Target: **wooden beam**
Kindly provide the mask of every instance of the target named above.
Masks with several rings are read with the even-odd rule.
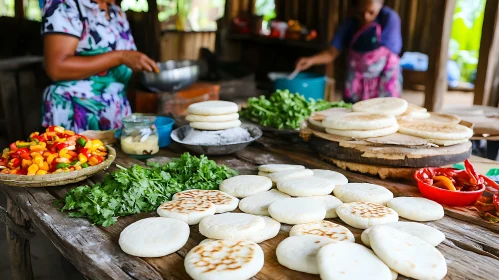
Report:
[[[425,93],[425,106],[428,110],[436,112],[440,111],[442,109],[444,96],[447,90],[447,72],[446,67],[448,59],[448,49],[456,1],[457,0],[437,0],[433,1],[434,5],[432,11],[431,24],[432,36],[435,40],[429,52],[429,61]]]
[[[9,257],[12,273],[12,280],[34,280],[31,262],[30,245],[29,240],[22,236],[7,225],[6,235],[7,233],[7,240]],[[30,225],[30,221],[24,218],[24,216],[18,206],[15,205],[11,199],[7,199],[7,210],[8,214],[16,224],[16,225],[29,230]]]
[[[475,86],[474,105],[489,105],[491,98],[491,94],[493,87],[493,83],[495,76],[499,58],[499,54],[498,50],[499,46],[499,1],[495,0],[488,0],[486,2],[480,46],[479,58],[476,77]]]

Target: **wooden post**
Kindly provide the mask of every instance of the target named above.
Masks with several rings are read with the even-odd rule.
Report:
[[[7,234],[8,251],[12,274],[12,280],[33,280],[33,274],[31,262],[30,247],[29,241],[7,226],[6,230]],[[20,209],[9,199],[7,199],[7,212],[14,222],[21,227],[25,228],[29,228],[30,222],[25,219]]]
[[[493,87],[493,81],[497,72],[496,69],[498,65],[499,55],[499,1],[495,0],[488,0],[486,2],[480,46],[479,59],[475,84],[474,105],[491,105],[491,94]]]
[[[427,74],[425,94],[425,106],[428,110],[436,112],[440,111],[442,109],[444,96],[447,91],[447,72],[448,50],[452,25],[453,20],[452,20],[455,8],[456,0],[435,0],[433,10],[432,8],[431,26],[433,42],[432,46],[429,52],[429,62]]]

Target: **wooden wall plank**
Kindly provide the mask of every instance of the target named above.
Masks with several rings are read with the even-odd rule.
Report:
[[[485,8],[484,19],[481,39],[479,57],[475,86],[474,104],[479,105],[489,105],[489,103],[493,86],[494,75],[496,74],[496,69],[498,65],[499,57],[499,2],[496,0],[487,0]]]
[[[430,111],[439,112],[442,108],[444,95],[447,90],[447,74],[446,67],[448,59],[448,49],[452,24],[452,20],[456,3],[456,0],[434,0],[434,7],[431,22],[432,38],[434,38],[431,50],[429,53],[429,62],[427,74],[427,79],[425,93],[425,107]]]

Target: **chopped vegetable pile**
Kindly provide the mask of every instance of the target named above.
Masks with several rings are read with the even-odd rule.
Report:
[[[171,199],[175,193],[190,189],[197,189],[210,190],[217,189],[222,181],[237,174],[237,172],[223,165],[219,166],[213,161],[204,156],[196,157],[185,152],[180,158],[163,165],[155,163],[149,164],[149,168],[135,165],[128,169],[118,166],[121,170],[112,173],[105,177],[104,181],[91,187],[87,186],[81,186],[73,189],[59,202],[62,206],[62,211],[70,210],[70,217],[84,217],[88,218],[97,225],[108,226],[114,224],[118,217],[145,212],[153,211],[161,204]]]
[[[43,134],[36,132],[32,133],[27,141],[17,141],[11,144],[8,148],[4,149],[0,159],[0,173],[5,174],[32,175],[43,175],[53,173],[67,172],[77,170],[102,163],[106,159],[108,152],[101,140],[91,140],[83,136],[59,126],[49,126]]]
[[[249,98],[247,108],[241,112],[242,117],[260,124],[261,125],[281,129],[296,129],[300,127],[300,124],[314,112],[336,107],[341,107],[350,108],[351,104],[342,101],[338,102],[329,102],[321,100],[306,99],[301,95],[297,93],[290,93],[289,90],[278,90],[271,95],[269,99],[264,96]]]

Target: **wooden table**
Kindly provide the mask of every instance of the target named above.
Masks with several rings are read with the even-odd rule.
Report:
[[[90,279],[190,279],[184,270],[183,257],[204,238],[199,232],[197,226],[191,226],[191,235],[186,245],[176,253],[160,258],[141,258],[129,256],[121,251],[118,245],[119,234],[125,227],[133,222],[146,217],[155,216],[155,212],[120,218],[115,225],[108,227],[93,226],[87,219],[69,218],[67,213],[62,213],[53,204],[55,200],[60,198],[73,186],[42,188],[17,188],[0,185],[0,190],[8,196],[8,212],[16,224],[24,227],[33,225],[39,228],[68,260],[84,275]],[[446,216],[442,219],[427,224],[444,232],[447,239],[437,247],[447,259],[448,273],[445,279],[497,279],[499,274],[499,225],[486,223],[472,209],[446,207]],[[413,181],[399,182],[389,181],[350,172],[346,172],[320,160],[305,144],[299,143],[294,144],[264,137],[246,149],[231,156],[209,157],[220,164],[224,164],[237,170],[242,174],[256,174],[258,165],[269,163],[289,163],[302,164],[310,168],[318,168],[335,170],[344,173],[351,182],[368,182],[383,185],[393,192],[395,196],[420,196]],[[278,236],[260,244],[265,253],[265,266],[254,279],[319,279],[319,277],[290,270],[278,264],[275,254],[276,245],[288,236],[290,226],[283,225]],[[8,230],[9,248],[14,279],[32,279],[30,260],[29,241],[22,237],[23,229],[13,230],[16,226],[11,223]],[[176,157],[183,151],[178,147],[174,146],[167,150],[162,150],[156,159]],[[473,158],[479,170],[484,173],[490,167],[499,164],[480,158]],[[116,162],[123,166],[129,166],[139,162],[119,153]],[[107,173],[101,172],[84,183],[100,182]],[[346,226],[354,233],[357,242],[361,243],[360,238],[361,230]],[[333,221],[345,225],[338,218]]]

